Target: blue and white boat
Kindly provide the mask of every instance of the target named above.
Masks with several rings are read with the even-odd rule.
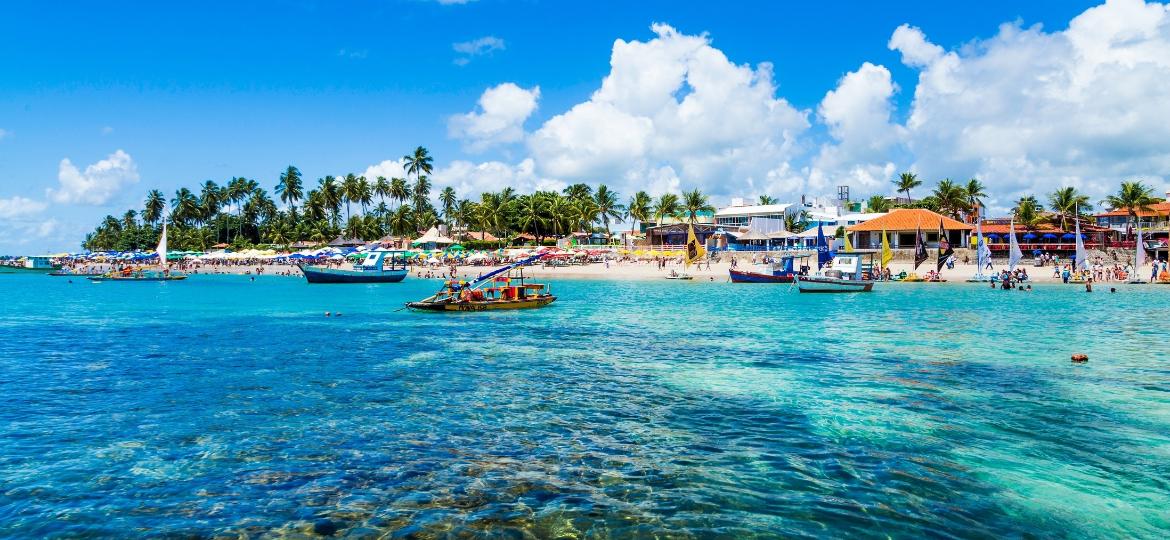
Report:
[[[768,262],[754,265],[748,270],[729,269],[731,282],[736,283],[792,283],[800,269],[796,267],[795,262],[796,256],[790,255],[785,255],[775,262]]]
[[[406,251],[377,250],[369,253],[363,260],[356,263],[350,268],[336,268],[314,265],[301,265],[300,268],[309,283],[388,283],[401,282],[408,274]]]

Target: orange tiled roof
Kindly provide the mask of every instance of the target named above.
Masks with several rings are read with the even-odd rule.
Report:
[[[974,230],[973,226],[961,222],[926,209],[913,209],[897,208],[885,215],[848,228],[850,232],[911,231],[917,230],[920,226],[923,231],[936,230],[941,219],[945,230]]]
[[[1167,215],[1170,211],[1170,202],[1154,203],[1148,207],[1153,211],[1136,211],[1140,217],[1155,217],[1161,215]],[[1117,209],[1095,215],[1099,217],[1128,216],[1130,211],[1123,209]]]
[[[1070,228],[1066,230],[1060,228],[1059,224],[1044,223],[1031,227],[1025,227],[1019,224],[1015,225],[1015,233],[1022,234],[1029,232],[1038,233],[1058,233],[1075,232],[1070,221]],[[982,228],[984,234],[1008,234],[1010,230],[1010,224],[988,223],[983,223]],[[1081,228],[1083,233],[1102,232],[1111,230],[1105,227],[1101,227],[1082,222]]]

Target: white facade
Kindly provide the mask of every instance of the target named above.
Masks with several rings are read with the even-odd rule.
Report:
[[[742,199],[733,199],[733,205],[717,210],[715,214],[714,224],[725,227],[748,227],[752,218],[762,218],[783,220],[786,215],[799,215],[801,209],[798,205],[790,204],[756,205],[735,205],[734,203],[743,203]]]

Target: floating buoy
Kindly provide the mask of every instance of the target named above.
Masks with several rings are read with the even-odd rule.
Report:
[[[335,316],[337,317],[341,317],[342,315],[342,313],[341,312],[337,312]]]
[[[1072,362],[1077,363],[1084,363],[1088,361],[1088,356],[1082,353],[1072,354],[1071,358]]]

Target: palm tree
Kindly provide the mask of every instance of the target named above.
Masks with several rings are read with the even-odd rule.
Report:
[[[202,186],[199,198],[201,209],[202,222],[206,223],[214,218],[216,222],[216,238],[218,241],[218,216],[224,197],[223,191],[214,181],[208,180]]]
[[[1118,194],[1108,196],[1101,202],[1112,210],[1126,210],[1130,218],[1132,224],[1136,225],[1138,221],[1138,211],[1151,212],[1150,204],[1154,204],[1153,190],[1139,181],[1132,182],[1122,182]]]
[[[576,183],[578,184],[573,184],[567,187],[563,190],[563,194],[567,197],[575,200],[585,198],[592,198],[592,188],[586,184],[582,183]]]
[[[547,210],[549,217],[549,223],[550,231],[555,237],[566,233],[573,220],[572,214],[573,210],[570,199],[559,194],[553,193],[547,199]]]
[[[772,196],[766,195],[760,195],[758,201],[758,205],[771,205],[778,204],[778,200]]]
[[[372,202],[373,194],[373,188],[369,181],[363,175],[357,178],[357,197],[355,200],[361,204],[363,217],[366,213],[368,205]]]
[[[618,195],[609,189],[606,185],[600,184],[597,189],[594,198],[598,211],[598,216],[603,224],[607,235],[610,233],[610,220],[621,220],[623,213],[623,208],[617,202]]]
[[[916,174],[909,172],[903,172],[894,183],[897,187],[897,191],[906,193],[908,201],[912,203],[911,193],[911,189],[918,187],[922,185],[922,181],[918,180]]]
[[[1017,221],[1027,228],[1031,228],[1041,223],[1045,220],[1043,213],[1044,208],[1034,196],[1027,196],[1019,199],[1016,204],[1013,213]]]
[[[399,206],[397,210],[390,214],[387,220],[387,224],[390,228],[391,234],[402,236],[415,232],[417,229],[415,225],[411,207],[407,206]]]
[[[392,200],[397,201],[399,208],[410,196],[410,192],[408,189],[406,180],[403,178],[396,177],[391,179],[389,194]]]
[[[404,169],[408,175],[413,173],[416,177],[416,183],[421,175],[425,174],[430,175],[433,170],[433,159],[429,154],[426,148],[419,145],[412,154],[408,154],[403,157],[404,163]]]
[[[137,213],[134,209],[130,209],[125,212],[122,219],[122,224],[125,229],[133,229],[137,227]]]
[[[583,197],[585,198],[571,199],[571,214],[574,219],[575,227],[579,228],[582,232],[593,232],[592,224],[598,220],[599,216],[599,208],[595,201],[590,197]]]
[[[344,200],[346,209],[346,215],[347,225],[351,216],[350,209],[350,203],[354,201],[359,201],[361,197],[361,189],[358,178],[351,172],[345,176],[340,185],[340,197]]]
[[[708,213],[714,213],[715,207],[710,204],[708,196],[701,193],[697,188],[693,190],[683,193],[682,202],[683,209],[688,219],[688,223],[693,224],[697,221],[699,214]]]
[[[651,216],[651,212],[652,198],[644,191],[639,191],[630,199],[626,213],[631,220],[631,233],[635,232],[635,224],[639,222],[645,223]]]
[[[144,203],[144,211],[142,215],[145,222],[153,226],[162,218],[162,213],[166,205],[166,198],[160,190],[155,189],[149,191],[146,199]]]
[[[412,191],[416,213],[421,213],[429,202],[429,194],[432,186],[428,176],[424,175],[418,177]]]
[[[541,226],[546,223],[547,197],[538,192],[531,195],[523,195],[518,198],[515,207],[515,222],[519,231],[530,232],[537,237],[538,241],[543,239]]]
[[[866,200],[866,207],[869,212],[877,213],[888,212],[893,204],[884,196],[880,195],[873,195]]]
[[[662,225],[663,219],[667,217],[676,218],[682,213],[682,208],[680,204],[678,195],[671,193],[663,193],[659,198],[653,207],[653,214],[656,219],[656,225]]]
[[[275,190],[281,201],[288,206],[294,225],[296,221],[296,206],[303,196],[303,184],[300,171],[295,166],[289,165],[286,170],[280,176],[279,182]]]
[[[386,198],[390,196],[391,192],[391,183],[383,176],[378,176],[375,181],[373,187],[373,192],[375,196],[379,197],[380,202],[384,203]]]
[[[439,201],[442,206],[443,216],[449,223],[452,222],[453,215],[455,212],[455,207],[457,200],[456,194],[453,187],[447,186],[440,192]]]
[[[966,193],[968,207],[976,212],[983,204],[981,198],[987,196],[984,185],[977,179],[971,177],[964,189]]]
[[[1077,216],[1078,212],[1082,210],[1091,210],[1092,206],[1088,195],[1079,193],[1075,187],[1069,186],[1057,189],[1049,195],[1049,200],[1050,206],[1053,212],[1059,215],[1062,230],[1067,230],[1067,222],[1070,217]]]
[[[199,206],[197,198],[189,189],[184,187],[177,190],[175,196],[172,200],[172,221],[178,224],[186,224],[198,214]]]
[[[331,222],[337,227],[342,198],[339,187],[334,176],[326,176],[319,180],[319,191],[323,208],[330,214]]]
[[[948,178],[939,182],[932,195],[937,202],[937,206],[943,213],[948,214],[956,219],[961,217],[961,213],[967,208],[969,199],[967,191],[953,182]]]

